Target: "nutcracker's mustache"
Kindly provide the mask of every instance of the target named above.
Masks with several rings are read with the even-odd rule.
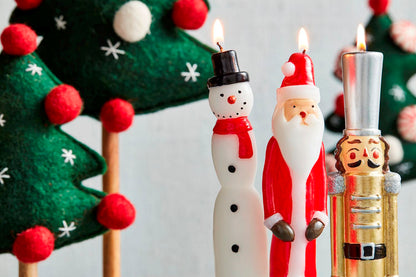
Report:
[[[380,165],[373,162],[369,159],[367,161],[367,165],[371,168],[376,168],[380,167]]]
[[[360,166],[362,161],[361,160],[357,160],[359,161],[352,163],[348,163],[348,166],[352,168],[354,168]]]
[[[373,168],[373,169],[376,168],[380,167],[380,165],[375,163],[369,159],[368,158],[367,163],[368,167]],[[354,168],[360,166],[362,162],[363,161],[359,160],[356,162],[352,163],[348,163],[348,166],[352,168]]]

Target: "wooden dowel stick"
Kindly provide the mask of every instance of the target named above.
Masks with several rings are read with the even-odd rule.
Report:
[[[36,277],[38,276],[37,271],[37,263],[32,263],[28,264],[20,262],[19,263],[19,277]]]
[[[106,131],[104,127],[102,129],[102,153],[107,163],[108,168],[106,173],[103,177],[103,191],[107,193],[119,193],[119,137],[118,133],[111,133]],[[103,277],[121,277],[120,262],[120,231],[113,231],[113,230],[106,233],[103,237]]]

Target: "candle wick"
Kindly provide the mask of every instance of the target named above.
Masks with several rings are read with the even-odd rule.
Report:
[[[220,48],[220,52],[223,52],[223,48],[219,42],[217,42],[218,47]]]
[[[303,49],[302,54],[306,54],[306,49]]]

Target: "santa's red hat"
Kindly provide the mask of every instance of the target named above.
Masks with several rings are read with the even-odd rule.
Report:
[[[310,99],[315,100],[318,104],[320,101],[320,95],[319,88],[315,87],[315,82],[313,64],[311,58],[307,55],[303,53],[295,53],[290,56],[289,61],[285,63],[282,67],[282,71],[285,76],[280,88],[277,89],[277,102],[278,106],[279,106],[289,99]]]

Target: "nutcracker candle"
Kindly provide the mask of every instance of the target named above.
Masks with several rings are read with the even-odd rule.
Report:
[[[324,122],[322,114],[318,106],[320,99],[320,91],[315,85],[312,59],[306,54],[307,44],[306,32],[302,29],[299,35],[299,47],[302,52],[291,55],[288,62],[283,65],[282,70],[285,76],[281,86],[277,91],[277,104],[273,115],[272,124],[273,135],[267,147],[266,158],[263,174],[263,191],[265,218],[265,224],[273,233],[270,257],[270,277],[283,277],[316,276],[315,253],[315,240],[322,232],[328,221],[326,209],[326,180],[324,147],[322,141]]]
[[[400,176],[389,171],[388,164],[388,153],[389,147],[378,128],[379,118],[380,92],[383,56],[380,52],[365,52],[364,32],[362,28],[358,33],[362,35],[357,38],[357,47],[362,51],[346,53],[342,58],[346,127],[343,138],[337,144],[336,156],[338,172],[329,174],[329,192],[331,200],[331,241],[332,263],[332,276],[343,277],[373,277],[398,276],[397,227],[397,198],[400,188]]]
[[[208,80],[209,94],[209,103],[212,111],[217,120],[212,138],[212,154],[214,165],[221,187],[215,203],[214,218],[214,237],[215,269],[216,277],[268,277],[267,246],[266,232],[262,223],[263,213],[260,197],[253,185],[257,166],[255,137],[250,123],[247,117],[250,113],[253,106],[253,97],[248,74],[240,71],[235,50],[223,51],[221,46],[221,52],[212,55],[215,76]]]

